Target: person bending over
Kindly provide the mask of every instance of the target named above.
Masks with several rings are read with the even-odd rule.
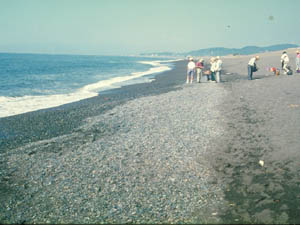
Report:
[[[289,70],[288,70],[287,66],[288,68],[289,58],[285,50],[282,54],[281,58],[282,68],[284,70],[284,74],[287,74]]]
[[[257,70],[256,61],[259,60],[260,57],[258,56],[254,56],[256,57],[252,57],[249,62],[248,65],[248,80],[252,80],[253,78],[253,72],[256,72]]]

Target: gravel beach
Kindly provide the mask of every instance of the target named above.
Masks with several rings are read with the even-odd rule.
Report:
[[[156,80],[151,83],[132,85],[101,94],[97,97],[51,109],[38,111],[0,119],[1,132],[0,137],[1,156],[0,161],[0,223],[162,223],[300,223],[300,181],[299,177],[300,141],[300,74],[295,74],[291,76],[281,75],[277,78],[264,68],[278,63],[279,52],[261,54],[261,60],[257,63],[260,69],[254,76],[255,80],[247,81],[247,64],[251,56],[229,56],[223,58],[224,72],[223,83],[201,83],[185,84],[187,61],[176,62],[174,69],[156,76]],[[264,160],[264,166],[259,165],[259,160]]]

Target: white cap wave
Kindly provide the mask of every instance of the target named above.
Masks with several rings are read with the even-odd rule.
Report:
[[[155,66],[146,71],[133,73],[129,75],[125,76],[116,77],[105,80],[100,81],[96,83],[90,84],[83,87],[72,93],[66,94],[47,95],[39,96],[8,97],[0,96],[0,117],[5,117],[19,114],[37,110],[55,107],[89,98],[94,97],[98,95],[100,91],[121,87],[127,81],[138,78],[148,75],[172,69],[169,66],[161,64],[160,61],[154,61],[150,62],[146,61],[142,61],[139,63],[150,64]],[[151,82],[151,80],[148,81]]]

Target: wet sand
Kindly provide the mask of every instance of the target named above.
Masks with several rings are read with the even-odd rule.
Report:
[[[224,192],[228,207],[221,220],[227,223],[239,222],[246,223],[299,223],[300,199],[299,172],[300,160],[300,93],[299,89],[300,81],[300,74],[275,76],[266,70],[270,65],[280,68],[280,58],[281,52],[260,54],[261,59],[258,63],[260,70],[254,74],[255,81],[240,80],[234,72],[238,71],[246,79],[246,69],[242,74],[242,67],[237,65],[229,69],[233,74],[228,76],[228,81],[235,80],[224,84],[230,92],[221,108],[227,121],[224,125],[226,129],[223,140],[218,140],[213,151],[215,155],[213,165],[220,175],[219,182],[228,184]],[[240,65],[244,65],[250,57],[238,57]],[[232,65],[235,59],[229,57],[224,60],[225,65]],[[293,50],[288,50],[291,59],[290,64],[294,68]],[[264,161],[263,168],[259,163],[259,159]]]
[[[229,56],[223,58],[224,72],[222,84],[204,83],[185,84],[186,61],[177,62],[174,70],[158,75],[153,83],[132,85],[104,93],[97,97],[51,109],[0,119],[1,131],[0,139],[1,157],[1,202],[0,221],[4,223],[126,223],[299,223],[300,191],[299,183],[300,115],[300,74],[275,76],[267,71],[267,67],[280,66],[280,52],[260,54],[261,59],[258,63],[259,71],[253,75],[255,80],[247,81],[247,63],[251,56]],[[293,50],[288,50],[293,67]],[[264,161],[263,167],[258,163],[259,159]]]

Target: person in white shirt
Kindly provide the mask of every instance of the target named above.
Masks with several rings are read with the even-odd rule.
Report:
[[[211,80],[211,81],[215,82],[216,81],[215,77],[216,67],[216,59],[213,57],[211,57],[210,61],[211,67],[210,65],[210,70],[211,74],[210,72],[211,76],[210,74]]]
[[[296,52],[297,55],[296,56],[295,62],[296,60],[296,72],[299,73],[300,73],[300,52],[298,49]]]
[[[221,82],[221,75],[222,65],[222,61],[218,55],[216,58],[215,64],[215,68],[216,82],[219,83]]]
[[[289,62],[289,58],[286,52],[284,51],[281,56],[282,69],[284,70],[284,74],[287,74],[288,70],[288,69],[287,67]]]
[[[253,72],[256,72],[257,70],[256,61],[259,60],[259,56],[254,56],[256,57],[252,57],[250,60],[248,64],[248,80],[252,80]]]
[[[192,83],[193,81],[195,70],[196,65],[195,64],[193,60],[193,57],[190,57],[189,60],[189,62],[187,66],[187,79],[186,83]]]

